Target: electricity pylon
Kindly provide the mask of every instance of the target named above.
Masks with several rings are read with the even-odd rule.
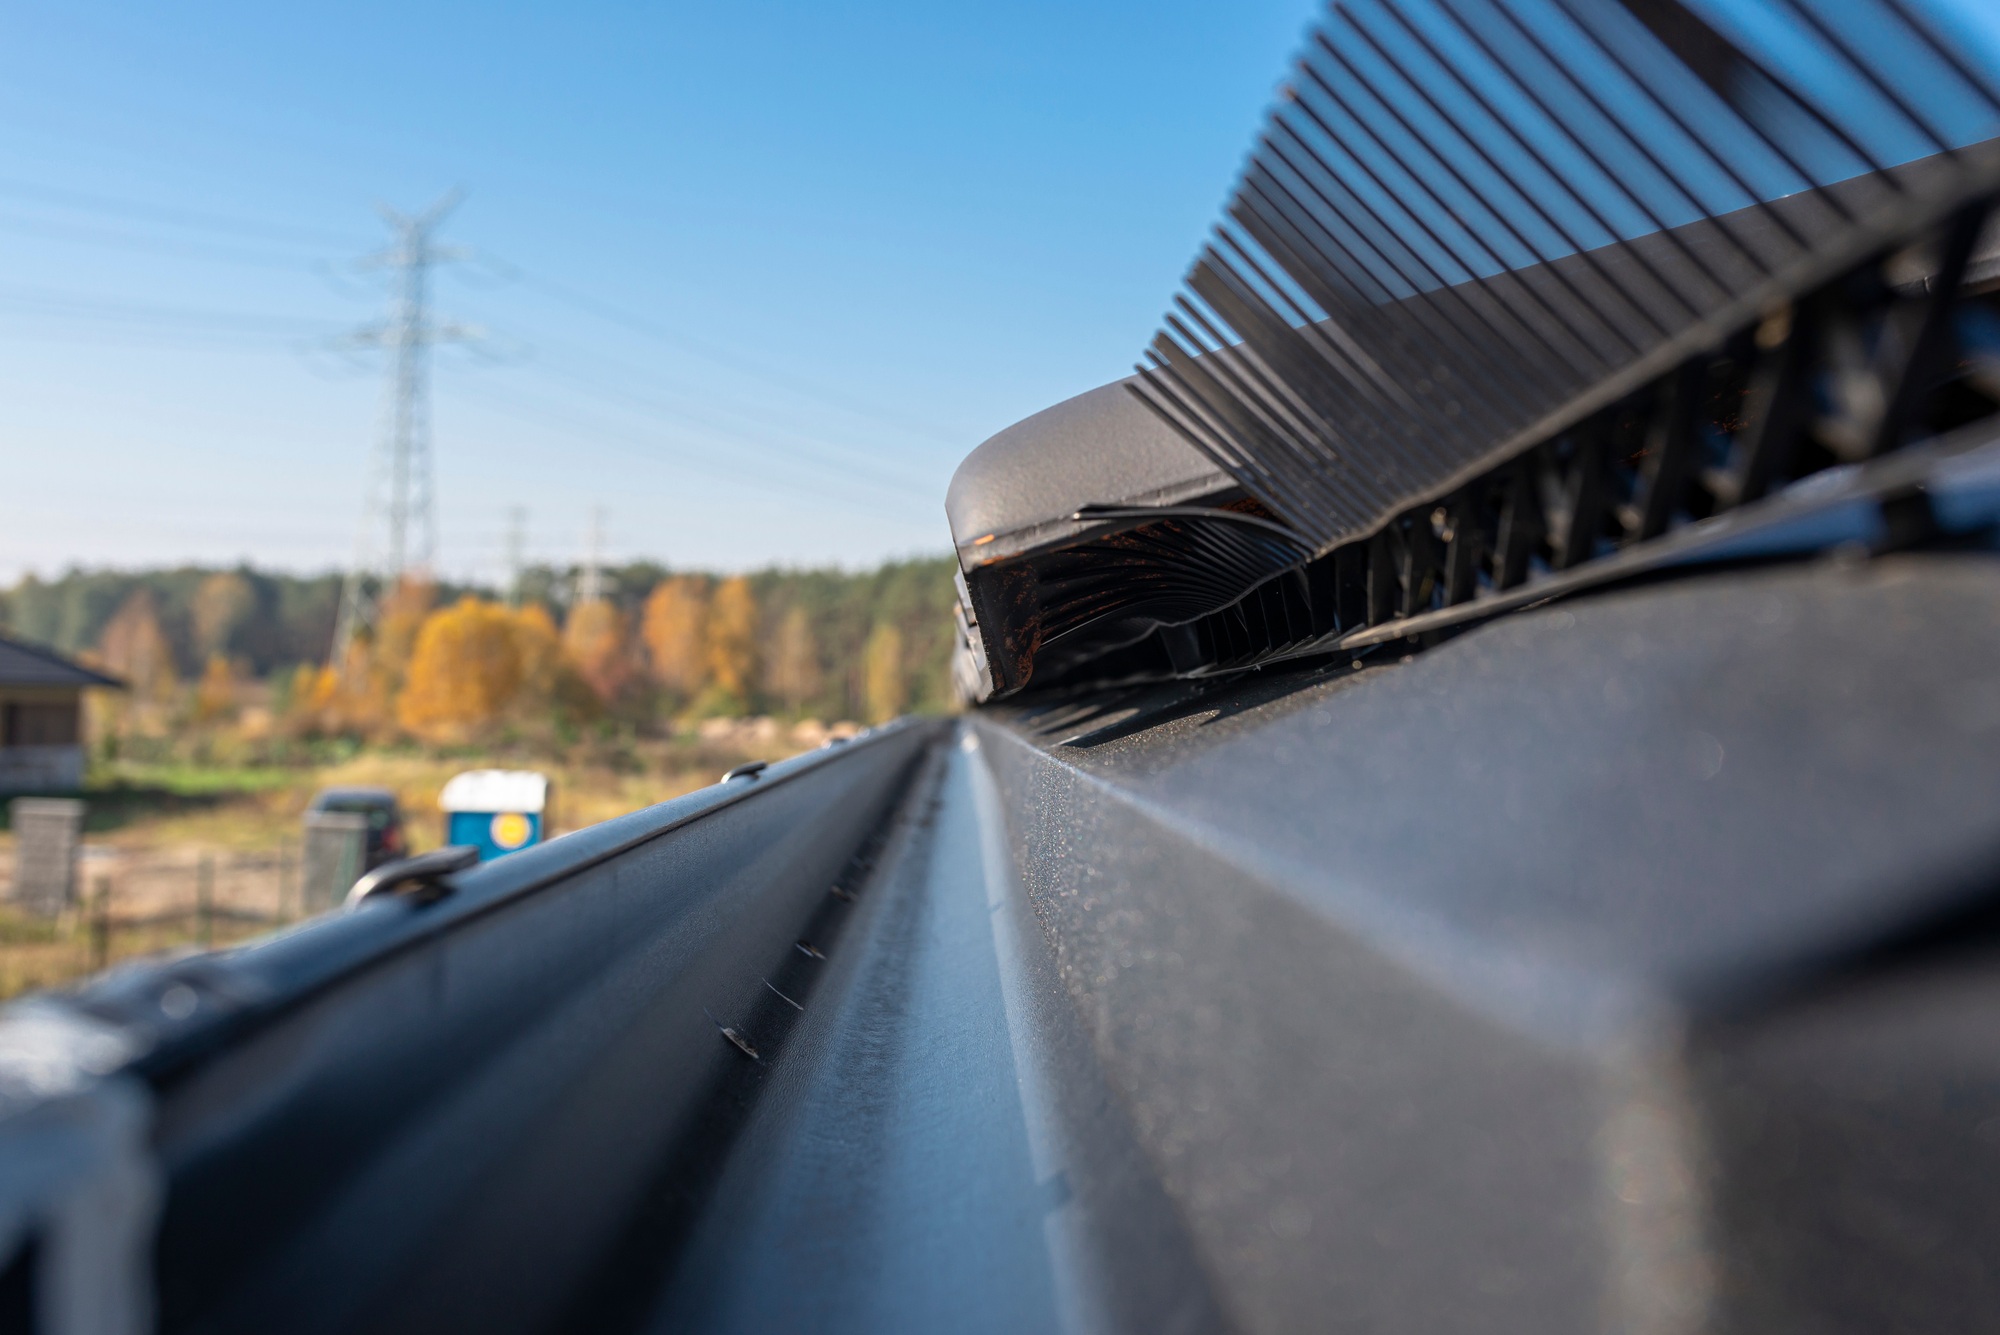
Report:
[[[456,188],[413,217],[378,205],[395,238],[388,248],[361,261],[363,267],[387,269],[392,276],[392,306],[387,320],[354,332],[349,346],[382,348],[390,354],[383,429],[370,472],[354,561],[344,583],[330,659],[337,671],[344,665],[351,639],[374,620],[380,594],[408,575],[429,572],[436,546],[429,408],[430,347],[440,342],[467,341],[477,335],[467,327],[431,318],[429,280],[431,266],[464,257],[458,248],[438,246],[433,239],[436,228],[462,196]]]
[[[509,509],[509,521],[504,540],[505,558],[508,575],[507,586],[507,600],[510,607],[519,608],[522,598],[522,586],[526,560],[526,536],[527,512],[525,507],[515,506]]]
[[[573,592],[573,605],[580,606],[601,600],[605,595],[606,578],[602,569],[603,556],[605,511],[602,506],[593,508],[586,540],[584,559],[579,569]]]

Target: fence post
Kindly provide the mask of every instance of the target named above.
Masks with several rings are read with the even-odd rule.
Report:
[[[111,922],[110,917],[111,886],[108,876],[100,875],[94,878],[89,920],[90,969],[94,972],[103,970],[109,964]]]
[[[204,852],[199,859],[196,871],[196,935],[199,946],[205,950],[211,948],[213,932],[213,899],[215,867],[212,854]]]

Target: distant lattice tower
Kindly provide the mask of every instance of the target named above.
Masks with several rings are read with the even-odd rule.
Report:
[[[383,207],[380,211],[395,234],[391,246],[363,261],[364,266],[388,270],[393,276],[393,301],[387,320],[355,332],[353,346],[382,348],[389,353],[383,427],[370,471],[354,559],[344,584],[330,659],[339,668],[355,635],[373,622],[378,596],[409,574],[429,571],[435,556],[434,472],[430,438],[429,394],[430,348],[440,342],[467,340],[471,332],[461,325],[435,320],[430,313],[429,274],[434,265],[462,257],[460,250],[435,244],[434,231],[461,196],[455,189],[413,217]]]

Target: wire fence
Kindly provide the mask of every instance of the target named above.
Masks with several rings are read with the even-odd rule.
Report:
[[[64,984],[133,957],[217,947],[255,936],[305,917],[302,901],[302,864],[298,851],[130,850],[85,846],[77,866],[75,900],[54,917],[32,914],[9,902],[0,911],[0,997]],[[0,893],[12,891],[11,867],[4,867]]]

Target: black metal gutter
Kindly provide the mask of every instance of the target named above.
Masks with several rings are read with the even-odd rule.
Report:
[[[433,902],[375,901],[247,948],[117,973],[68,1000],[37,1002],[0,1024],[0,1089],[22,1088],[26,1115],[47,1107],[146,1107],[143,1148],[121,1141],[96,1157],[122,1166],[112,1180],[138,1230],[157,1237],[150,1260],[89,1277],[96,1286],[156,1305],[157,1329],[229,1331],[540,1327],[569,1304],[627,1218],[654,1165],[709,1112],[750,1058],[722,1032],[775,1015],[770,984],[800,996],[798,942],[834,932],[850,904],[839,897],[938,728],[912,720],[451,878],[451,893]],[[59,1255],[72,1244],[74,1200],[106,1192],[104,1175],[89,1161],[7,1205],[42,1259],[32,1263],[45,1296],[66,1292]],[[157,1231],[144,1221],[158,1199]]]

